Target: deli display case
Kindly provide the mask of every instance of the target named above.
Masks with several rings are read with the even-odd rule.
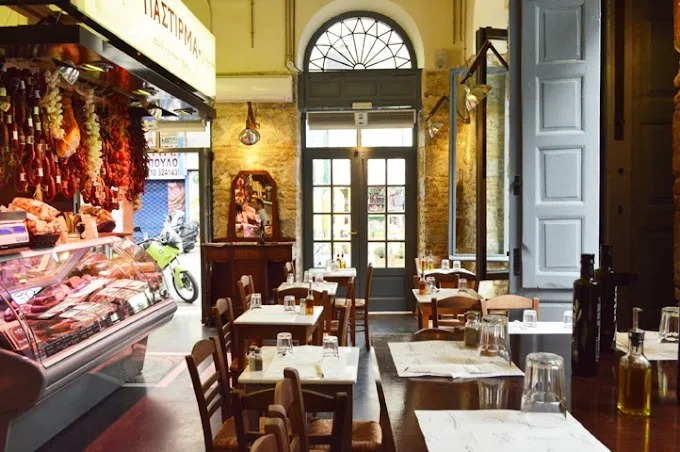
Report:
[[[100,239],[76,241],[46,249],[32,250],[0,257],[0,348],[12,351],[36,363],[44,369],[46,383],[37,405],[12,421],[9,431],[8,450],[34,450],[120,386],[139,374],[143,368],[147,337],[152,330],[168,322],[177,308],[175,300],[170,297],[160,269],[142,248],[127,240],[116,237],[105,237]],[[4,363],[0,354],[0,370]]]

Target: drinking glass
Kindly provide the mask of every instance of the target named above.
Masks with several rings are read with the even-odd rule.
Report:
[[[479,409],[508,409],[508,387],[505,379],[492,379],[490,378],[477,380],[479,400]]]
[[[430,276],[431,277],[426,277],[427,290],[428,294],[432,294],[432,293],[436,292],[436,280],[435,278]]]
[[[461,261],[457,260],[454,260],[453,263],[453,269],[461,269]]]
[[[295,283],[295,278],[293,274],[294,273],[288,273],[287,278],[287,284],[291,285]]]
[[[310,275],[309,271],[304,271],[303,276],[303,283],[308,283],[310,279]]]
[[[281,356],[285,356],[293,353],[293,347],[292,334],[288,332],[282,332],[277,334],[277,354]]]
[[[564,360],[561,356],[551,353],[540,352],[527,354],[523,390],[521,401],[521,411],[528,412],[555,413],[562,413],[566,418],[566,394]]]
[[[324,282],[324,278],[323,273],[318,273],[314,274],[313,282],[318,283],[322,283]]]
[[[569,311],[564,311],[563,316],[563,324],[565,328],[569,329],[573,329],[573,311],[571,310],[567,310]]]
[[[509,336],[508,331],[508,320],[507,316],[501,315],[486,315],[482,317],[481,336],[481,345],[480,354],[484,356],[499,356],[511,363]]]
[[[679,338],[679,324],[680,308],[676,307],[663,307],[661,313],[661,320],[659,330],[659,342],[678,342]]]
[[[460,280],[459,278],[458,288],[461,289],[467,289],[467,279],[463,278],[461,278]]]
[[[335,261],[331,259],[328,259],[326,262],[325,269],[328,271],[332,271],[335,263]]]
[[[441,269],[445,269],[445,270],[450,268],[450,263],[449,259],[442,259],[441,262]]]
[[[534,310],[528,309],[523,311],[523,327],[528,328],[535,328],[537,325],[537,312]]]
[[[295,298],[293,295],[287,295],[285,296],[284,297],[284,311],[295,311],[296,307]]]
[[[253,293],[251,297],[250,305],[250,309],[257,309],[262,307],[262,298],[260,293]]]
[[[338,337],[329,335],[323,338],[323,349],[322,358],[334,358],[339,359]]]

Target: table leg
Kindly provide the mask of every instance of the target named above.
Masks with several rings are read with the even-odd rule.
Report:
[[[239,369],[239,373],[245,370],[246,364],[246,352],[245,348],[246,344],[246,332],[242,329],[235,328],[236,344],[236,349],[231,351],[238,357]]]
[[[323,318],[321,317],[320,316],[319,320],[315,326],[315,329],[312,336],[313,336],[313,341],[314,345],[322,345],[323,341]]]
[[[426,303],[419,303],[419,310],[420,312],[419,317],[420,329],[424,329],[429,327],[429,322],[431,315],[431,306]]]

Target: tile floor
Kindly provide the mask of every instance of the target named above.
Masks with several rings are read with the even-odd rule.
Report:
[[[181,303],[171,322],[153,333],[149,338],[146,367],[141,378],[118,390],[42,447],[41,452],[110,451],[141,452],[184,452],[204,450],[200,419],[189,377],[183,357],[197,340],[214,335],[214,329],[203,327],[200,322],[200,304],[190,305]],[[362,333],[357,341],[362,348],[360,360],[359,380],[354,392],[354,415],[356,419],[378,419],[379,408],[375,386],[372,379],[369,356],[364,346]],[[410,314],[400,315],[381,315],[371,316],[371,333],[392,332],[411,332],[416,330],[416,321]]]

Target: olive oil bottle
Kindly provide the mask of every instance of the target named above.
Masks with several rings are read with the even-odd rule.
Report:
[[[314,299],[312,287],[312,283],[310,280],[309,284],[308,293],[307,297],[305,301],[305,314],[308,315],[313,315],[314,307],[315,300]]]
[[[643,345],[644,341],[644,331],[638,328],[638,314],[642,309],[633,308],[633,327],[628,333],[629,341],[628,353],[620,359],[618,378],[618,401],[617,406],[620,411],[630,415],[649,416],[651,411],[651,380],[652,376],[651,365],[644,355]]]
[[[596,376],[599,358],[600,324],[600,290],[598,282],[594,278],[594,254],[581,254],[581,277],[574,282],[573,309],[572,358],[572,374],[576,376]]]
[[[613,353],[616,347],[615,339],[617,328],[617,295],[616,274],[613,269],[613,247],[603,243],[600,248],[600,267],[595,272],[595,278],[598,282],[600,286],[601,300],[600,347],[600,353]]]

